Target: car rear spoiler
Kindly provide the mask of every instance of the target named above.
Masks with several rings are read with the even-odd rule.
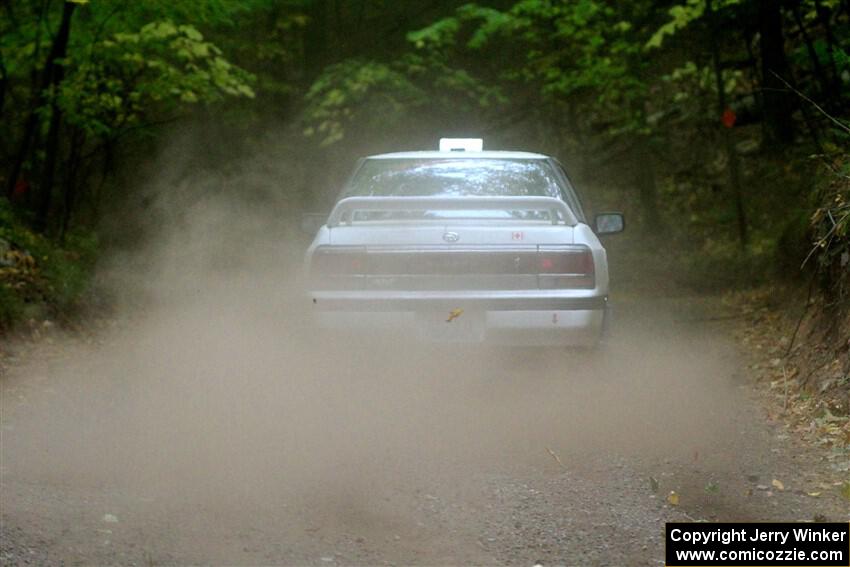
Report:
[[[566,203],[557,198],[536,196],[488,197],[380,197],[368,196],[366,197],[348,197],[337,202],[328,219],[327,226],[331,228],[344,223],[350,223],[353,211],[390,211],[401,210],[405,211],[424,210],[501,210],[549,211],[552,224],[558,224],[559,218],[572,227],[578,223],[576,216]]]

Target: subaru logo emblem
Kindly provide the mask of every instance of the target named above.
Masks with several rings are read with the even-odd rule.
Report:
[[[451,243],[457,242],[459,239],[459,234],[455,232],[446,232],[442,237],[444,241]]]

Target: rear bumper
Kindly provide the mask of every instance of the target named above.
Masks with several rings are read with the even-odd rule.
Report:
[[[560,297],[492,298],[470,297],[438,298],[423,296],[400,298],[363,298],[313,297],[314,321],[319,328],[372,337],[381,334],[440,343],[484,343],[523,346],[592,346],[598,342],[606,322],[608,306],[607,297],[590,297],[570,298]]]
[[[492,311],[576,311],[605,309],[607,305],[607,297],[580,297],[576,298],[554,297],[467,297],[463,296],[449,297],[433,297],[425,296],[381,298],[348,298],[313,295],[314,310],[319,312],[330,311],[338,312],[355,311],[382,312],[405,311],[427,311],[459,308]]]

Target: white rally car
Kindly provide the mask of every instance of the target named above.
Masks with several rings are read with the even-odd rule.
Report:
[[[507,151],[482,151],[481,139],[442,139],[440,150],[383,154],[361,160],[329,216],[318,229],[305,259],[309,296],[319,327],[373,334],[384,332],[438,342],[483,342],[523,346],[593,346],[599,341],[607,324],[609,283],[607,255],[597,236],[623,231],[625,221],[620,213],[599,214],[590,226],[564,169],[555,159],[541,154]]]

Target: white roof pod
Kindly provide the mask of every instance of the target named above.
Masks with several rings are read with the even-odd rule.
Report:
[[[483,149],[483,139],[479,138],[441,138],[439,142],[439,152],[481,152]]]

